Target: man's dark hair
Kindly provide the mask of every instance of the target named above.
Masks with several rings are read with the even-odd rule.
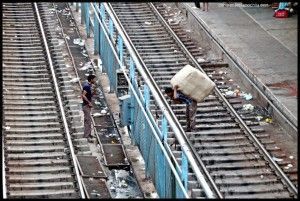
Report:
[[[92,74],[88,76],[87,79],[89,82],[96,77],[96,76]]]
[[[173,91],[174,90],[170,87],[165,87],[165,93],[172,93]]]

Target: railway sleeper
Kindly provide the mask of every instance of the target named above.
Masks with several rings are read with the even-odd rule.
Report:
[[[61,152],[50,152],[48,153],[8,153],[7,155],[7,159],[10,160],[20,160],[37,159],[35,160],[42,159],[67,159],[70,157],[65,154],[67,153]]]
[[[40,189],[38,190],[47,189],[52,189],[56,190],[67,189],[74,189],[76,188],[74,183],[72,182],[48,182],[38,183],[28,182],[26,183],[14,183],[10,184],[8,188],[9,188],[10,191],[18,191],[22,190],[22,191],[27,190],[31,190]]]
[[[12,127],[13,128],[23,128],[32,127],[30,128],[37,127],[42,127],[40,128],[47,127],[60,127],[60,122],[58,122],[57,120],[53,122],[6,122],[5,125],[8,126]]]
[[[213,143],[196,143],[192,146],[196,149],[210,150],[211,149],[228,149],[241,148],[241,149],[245,148],[252,147],[252,144],[244,140],[245,141],[228,142],[229,143],[219,142],[221,143],[216,142],[212,144]]]
[[[20,117],[9,116],[5,116],[5,122],[25,122],[29,123],[42,122],[55,122],[57,121],[57,117],[53,116],[48,117],[42,116],[38,117],[34,116],[36,117],[30,117],[26,116]]]
[[[215,179],[215,183],[219,186],[247,186],[259,184],[263,184],[267,185],[272,184],[276,184],[280,182],[277,177],[273,175],[268,175],[270,176],[266,176],[260,177],[262,176],[256,177],[245,177],[241,176],[239,177],[231,178]]]
[[[201,153],[199,153],[199,157],[200,156],[202,161],[207,165],[221,165],[224,163],[244,162],[250,162],[259,160],[259,156],[254,154],[255,152],[250,153],[244,152],[246,153],[234,154],[215,155],[205,156],[201,155]]]
[[[29,139],[23,140],[25,139],[11,140],[6,140],[6,145],[11,146],[29,146],[27,145],[34,146],[32,145],[39,146],[44,145],[53,146],[60,145],[60,146],[65,144],[65,141],[61,139],[47,139],[41,138],[43,139]]]
[[[284,193],[286,191],[283,189],[283,185],[281,183],[277,183],[271,184],[273,183],[268,183],[267,185],[263,184],[250,185],[246,187],[242,185],[238,185],[232,186],[234,185],[223,187],[222,185],[220,188],[220,192],[224,193],[225,194],[246,194],[251,194],[266,193],[270,193],[270,194],[277,191]]]
[[[47,95],[51,94],[49,95],[53,94],[53,91],[49,91],[45,90],[38,91],[36,90],[32,91],[29,89],[25,90],[15,91],[13,93],[9,91],[4,91],[3,94],[6,95],[12,94],[19,95],[26,95],[24,96],[33,95]]]
[[[58,133],[54,132],[56,133],[41,133],[31,134],[33,133],[27,134],[6,134],[5,138],[6,138],[7,142],[9,140],[27,140],[25,141],[32,140],[37,140],[42,138],[43,139],[59,139],[63,137],[63,135],[62,133]]]
[[[30,159],[16,160],[12,159],[7,161],[9,162],[6,162],[6,167],[10,168],[11,167],[20,167],[20,166],[24,167],[28,167],[37,166],[37,167],[44,166],[69,166],[70,164],[70,163],[69,159],[65,158],[63,159],[51,158],[53,159],[46,158],[45,159],[41,159],[35,160],[37,159]]]
[[[10,78],[3,78],[4,84],[10,86],[15,86],[32,87],[37,88],[41,86],[42,87],[50,87],[52,86],[50,81],[49,78],[23,78],[19,80],[20,79]]]
[[[62,128],[58,127],[45,127],[37,128],[31,127],[33,128],[22,127],[24,128],[9,128],[11,129],[4,131],[7,133],[15,133],[13,134],[22,133],[42,133],[51,132],[49,133],[54,132],[60,132],[60,133],[62,132]]]
[[[259,168],[255,169],[251,168],[242,168],[244,169],[235,170],[233,171],[229,169],[230,170],[221,170],[223,169],[218,170],[214,170],[210,171],[210,176],[211,174],[212,178],[218,179],[217,178],[223,179],[228,178],[233,178],[240,177],[244,178],[248,177],[252,178],[253,177],[258,177],[261,179],[262,175],[264,177],[272,177],[274,174],[271,170],[270,168]]]
[[[225,195],[225,198],[228,199],[252,199],[250,198],[257,199],[272,199],[277,198],[285,198],[285,199],[290,197],[289,193],[285,191],[279,191],[275,192],[261,193],[255,192],[257,193],[252,192],[248,193],[242,193],[236,194],[230,193]]]
[[[244,147],[230,147],[226,148],[210,149],[204,148],[206,149],[196,149],[199,154],[203,156],[225,156],[236,155],[243,154],[256,153],[256,151],[253,146],[246,147],[242,146]]]
[[[72,171],[70,166],[34,166],[32,167],[21,167],[23,168],[15,167],[9,167],[9,175],[18,175],[35,174],[53,174],[57,173],[58,174],[65,173],[69,173]]]
[[[254,169],[265,168],[266,166],[266,162],[263,160],[259,160],[257,161],[253,161],[250,163],[246,161],[229,162],[225,162],[220,165],[221,164],[206,165],[206,168],[209,170],[207,171],[216,170],[229,170],[234,171],[244,169],[250,169],[250,168]]]
[[[6,147],[6,151],[8,154],[13,153],[45,153],[62,152],[67,151],[68,148],[65,147],[65,145],[53,145],[49,147],[48,145],[25,145],[21,147],[19,146],[8,146]]]
[[[20,191],[16,191],[10,192],[8,197],[11,198],[15,198],[22,199],[20,198],[33,199],[42,199],[48,198],[46,199],[51,199],[68,198],[66,199],[75,198],[79,199],[78,192],[73,189],[61,189],[63,190],[54,189],[52,190],[35,190],[37,191],[32,190]]]
[[[49,111],[41,111],[37,110],[33,111],[26,111],[26,113],[23,112],[25,111],[11,111],[7,110],[9,111],[5,111],[5,114],[9,116],[23,117],[26,116],[36,117],[37,115],[44,116],[48,116],[52,115],[57,117],[58,114],[57,111],[53,110]]]

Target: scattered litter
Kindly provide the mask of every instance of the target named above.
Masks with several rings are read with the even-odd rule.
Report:
[[[279,162],[284,160],[279,158],[273,157],[272,158],[273,160]]]
[[[110,189],[112,192],[115,192],[116,190],[117,189],[113,186],[111,186]]]
[[[68,35],[64,34],[64,37],[68,40],[70,40],[70,37]]]
[[[264,118],[261,116],[256,116],[255,119],[259,121],[260,121]]]
[[[69,81],[73,83],[79,82],[80,79],[77,77],[72,79]]]
[[[240,90],[238,89],[236,89],[234,90],[235,96],[240,96],[241,94]]]
[[[147,25],[151,25],[153,23],[146,21],[145,24]]]
[[[101,114],[106,114],[108,112],[105,110],[101,110]]]
[[[289,164],[283,168],[288,169],[289,169],[294,166],[291,164]]]
[[[260,178],[263,179],[265,177],[262,175],[260,175]]]
[[[205,62],[205,59],[201,58],[198,58],[197,61],[198,63],[202,63]]]
[[[122,180],[120,184],[120,187],[125,188],[129,187],[128,186],[128,185],[125,180]]]
[[[113,154],[110,154],[110,157],[113,157]]]
[[[244,104],[242,110],[248,110],[252,111],[254,108],[254,106],[250,104]]]
[[[235,93],[232,91],[227,91],[226,90],[225,95],[229,96],[233,96]]]
[[[217,72],[220,74],[221,74],[225,73],[222,71]]]
[[[76,44],[80,46],[84,46],[85,40],[82,40],[81,38],[77,38],[73,40],[73,43]]]
[[[65,41],[61,39],[58,39],[58,46],[60,46],[65,43]]]
[[[233,82],[233,79],[230,79],[227,81],[232,82]]]
[[[99,113],[93,113],[92,115],[95,117],[99,116],[103,116]]]
[[[92,68],[91,62],[86,62],[88,63],[84,63],[86,64],[78,70],[87,70],[88,68]]]
[[[246,94],[243,94],[243,97],[247,100],[251,100],[253,98],[251,94],[250,93],[248,94],[244,93]]]
[[[87,51],[83,50],[81,53],[83,56],[88,57],[88,54],[84,53]]]
[[[294,159],[294,156],[289,156],[290,159]]]
[[[73,44],[74,44],[78,45],[81,41],[81,39],[79,38],[75,38],[77,39],[73,39]]]
[[[265,121],[267,123],[272,123],[273,122],[272,118],[266,118]]]
[[[178,50],[174,50],[175,54],[177,51]]]
[[[191,30],[187,29],[186,32],[191,32]]]
[[[10,130],[11,127],[9,126],[4,126],[3,128],[6,130]]]
[[[7,92],[9,92],[9,90],[5,88],[3,89]]]
[[[100,102],[96,100],[94,103],[97,105],[101,105],[101,103]]]

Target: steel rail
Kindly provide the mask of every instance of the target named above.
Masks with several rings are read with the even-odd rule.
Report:
[[[139,105],[142,109],[142,111],[146,119],[149,124],[149,126],[154,134],[155,137],[165,156],[168,156],[168,154],[166,150],[164,150],[164,147],[158,135],[157,136],[157,131],[152,124],[152,123],[151,119],[147,116],[147,112],[144,107],[144,105],[139,99],[140,96],[135,92],[135,89],[131,83],[129,78],[126,72],[126,70],[125,66],[123,66],[119,59],[117,59],[118,64],[120,65],[121,69],[122,70],[126,80],[127,81],[129,86],[132,90],[133,95],[136,97],[136,100]],[[167,157],[166,158],[166,159],[170,165],[171,170],[174,172],[174,175],[178,181],[181,181],[181,180],[177,173],[176,175],[177,171],[176,168],[173,167],[173,164],[171,160]],[[104,28],[104,26],[96,13],[96,9],[93,4],[91,4],[94,11],[94,16],[95,14],[102,28]],[[113,53],[116,58],[118,58],[118,56],[111,41],[109,40],[109,44],[113,50]],[[183,191],[186,198],[190,198],[189,197],[186,191]],[[182,183],[180,182],[179,183],[180,188],[184,189],[184,187]],[[111,38],[106,34],[108,33],[104,32],[106,38],[108,39]]]
[[[79,173],[78,166],[75,159],[76,156],[74,150],[69,130],[67,121],[65,117],[65,114],[60,94],[54,69],[53,64],[51,57],[51,53],[50,53],[42,22],[37,4],[38,3],[34,3],[34,5],[41,33],[43,40],[43,41],[47,55],[47,57],[51,71],[53,80],[54,81],[55,91],[59,104],[60,111],[62,118],[69,146],[73,164],[74,165],[75,175],[77,179],[77,183],[80,191],[81,198],[85,198],[85,196],[83,188],[81,179]]]
[[[197,161],[196,162],[192,149],[191,151],[191,146],[186,139],[185,133],[183,129],[168,103],[167,102],[164,97],[156,83],[136,49],[133,44],[122,25],[117,16],[113,10],[110,4],[103,3],[108,13],[111,17],[113,21],[118,32],[124,40],[124,44],[128,49],[128,51],[137,65],[136,66],[142,76],[149,87],[155,100],[156,100],[159,106],[169,123],[170,127],[172,127],[173,131],[179,142],[182,150],[186,155],[198,181],[205,192],[208,198],[215,198],[215,196],[208,184],[203,175],[199,169]]]
[[[224,102],[229,109],[234,115],[237,119],[238,122],[242,127],[248,134],[247,136],[251,137],[252,139],[255,143],[260,149],[268,162],[270,162],[273,167],[274,167],[276,171],[284,181],[297,196],[298,192],[297,189],[294,185],[282,170],[272,158],[268,152],[253,133],[249,127],[246,124],[228,101],[217,87],[215,87],[215,92],[216,90],[217,94]],[[203,69],[201,67],[196,60],[187,49],[171,28],[157,10],[152,3],[149,3],[153,9],[157,12],[157,14],[165,26],[169,31],[173,37],[181,47],[186,54],[192,61],[195,66],[204,73],[205,73]]]

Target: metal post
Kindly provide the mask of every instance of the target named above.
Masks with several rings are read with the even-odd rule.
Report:
[[[100,3],[100,13],[103,24],[105,24],[106,17],[105,12],[105,8],[103,3]]]
[[[113,26],[113,22],[111,18],[109,18],[109,33],[112,41],[113,39],[113,34],[114,36],[113,29],[114,31]]]
[[[79,3],[75,3],[76,5],[76,12],[80,11],[79,10]]]
[[[182,160],[181,169],[182,167],[181,177],[183,184],[186,190],[188,190],[188,161],[186,156],[184,152],[182,152]]]
[[[84,24],[85,22],[85,17],[84,19],[85,15],[85,12],[84,3],[80,3],[81,17],[81,24]]]
[[[130,121],[131,119],[130,124],[132,129],[130,130],[133,132],[134,132],[135,122],[132,120],[134,120],[135,112],[135,106],[134,108],[135,104],[134,97],[131,89],[131,95],[130,108],[131,106],[130,111]],[[134,82],[135,80],[135,66],[133,61],[131,57],[130,58],[130,67],[129,71],[130,75],[130,79],[132,83],[136,83]],[[134,137],[133,139],[132,136],[130,136],[132,140],[132,144],[136,144],[135,143]]]
[[[118,43],[119,55],[120,61],[123,65],[123,40],[121,36],[119,34],[118,36]]]
[[[149,107],[150,101],[150,95],[149,86],[148,88],[147,84],[144,84],[144,98],[145,108]]]
[[[87,38],[91,37],[90,36],[90,26],[89,11],[89,3],[83,3],[85,4],[84,8],[85,6],[85,22],[86,28]]]
[[[163,142],[167,142],[168,133],[168,129],[167,120],[165,116],[163,115],[162,119],[162,123],[161,127],[162,131],[162,136]]]
[[[167,178],[166,178],[168,175],[166,173],[165,159],[163,154],[161,154],[160,161],[159,160],[161,167],[160,165],[161,172],[162,174],[160,175],[161,185],[160,184],[161,190],[161,196],[165,198],[166,196],[166,184]],[[164,142],[166,142],[167,136],[168,127],[167,126],[167,120],[163,114],[161,124],[161,128],[162,138]]]
[[[96,16],[97,16],[98,13],[95,12],[94,15],[94,55],[97,55],[99,52],[99,38],[100,40],[99,35],[99,24]]]

